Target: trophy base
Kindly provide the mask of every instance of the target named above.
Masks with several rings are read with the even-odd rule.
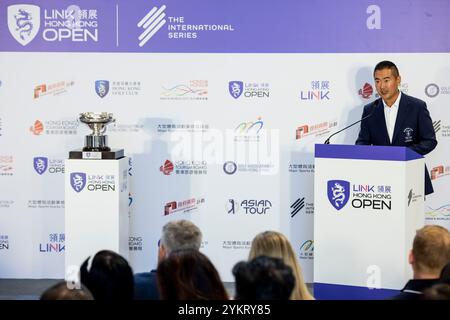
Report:
[[[112,149],[108,151],[85,151],[84,148],[83,149],[79,149],[75,150],[69,152],[69,159],[78,159],[99,160],[106,159],[110,160],[114,160],[119,159],[124,157],[124,149]]]
[[[85,147],[81,150],[87,152],[96,152],[111,151],[111,148],[109,147]]]

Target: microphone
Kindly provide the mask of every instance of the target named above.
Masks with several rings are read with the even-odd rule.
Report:
[[[324,144],[330,144],[330,139],[337,134],[363,121],[372,116],[378,105],[377,101],[374,101],[372,110],[369,114],[357,121],[336,132],[334,133],[325,140]]]

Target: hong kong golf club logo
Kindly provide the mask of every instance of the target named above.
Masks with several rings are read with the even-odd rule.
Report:
[[[350,190],[350,182],[343,180],[329,180],[327,183],[327,189],[328,199],[333,207],[337,210],[341,210],[347,203],[349,198]]]
[[[70,174],[70,183],[75,192],[81,192],[84,188],[86,184],[86,174],[84,173],[78,172],[74,172]]]
[[[96,80],[95,83],[95,90],[98,96],[101,98],[105,97],[108,94],[110,86],[109,85],[109,81],[107,80]]]

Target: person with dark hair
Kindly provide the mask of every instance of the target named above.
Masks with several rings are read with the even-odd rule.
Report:
[[[435,132],[431,118],[425,102],[421,100],[403,93],[398,88],[401,82],[401,78],[397,66],[393,63],[389,61],[382,61],[375,66],[374,73],[375,86],[380,98],[366,105],[363,112],[359,135],[356,141],[356,145],[400,146],[406,146],[421,155],[425,155],[432,151],[436,147],[437,143]],[[428,171],[425,165],[425,196],[434,192]]]
[[[450,260],[442,269],[441,274],[440,272],[440,277],[439,279],[441,283],[449,284],[450,286]]]
[[[106,250],[101,250],[92,258],[90,257],[84,261],[80,269],[80,277],[81,283],[85,285],[91,292],[95,300],[106,301],[133,300],[134,283],[132,270],[127,261],[120,255],[112,251]]]
[[[90,291],[82,284],[80,288],[69,288],[66,281],[61,281],[44,291],[41,296],[39,300],[94,300],[94,299]]]
[[[426,300],[450,300],[450,261],[442,269],[440,275],[438,283],[427,289],[423,293],[423,298]]]
[[[295,285],[295,277],[291,267],[285,264],[282,259],[265,256],[259,256],[247,262],[238,262],[233,268],[232,272],[235,278],[236,289],[235,300],[289,300]]]
[[[185,249],[194,250],[199,250],[201,245],[202,238],[202,234],[199,228],[195,224],[188,220],[175,220],[167,223],[163,226],[161,239],[158,242],[158,264],[162,261],[173,251]],[[137,300],[159,300],[159,295],[156,278],[156,270],[154,269],[149,272],[138,273],[134,276],[135,286],[134,298]]]
[[[426,300],[450,300],[450,284],[443,283],[439,283],[423,291],[423,299]]]
[[[206,256],[197,250],[185,249],[171,252],[169,256],[158,265],[157,274],[157,281],[161,299],[166,300],[228,300],[229,298],[219,274],[214,266]]]
[[[443,268],[450,259],[450,232],[444,227],[436,225],[427,225],[417,231],[413,243],[412,249],[409,255],[409,261],[413,270],[413,279],[409,280],[405,286],[397,296],[392,298],[396,300],[416,300],[421,299],[424,291],[440,282],[439,278]]]

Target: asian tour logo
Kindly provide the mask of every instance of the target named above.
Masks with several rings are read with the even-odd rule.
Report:
[[[36,157],[33,159],[33,163],[35,171],[40,175],[41,175],[47,170],[48,166],[48,158],[44,157]]]
[[[37,34],[40,27],[40,7],[33,5],[19,4],[17,5],[12,5],[8,7],[8,27],[11,34],[17,42],[24,46],[28,44],[34,39]]]
[[[95,81],[95,90],[97,94],[100,98],[103,98],[108,94],[109,90],[109,81],[105,80],[99,80]]]
[[[70,174],[70,183],[72,187],[77,193],[81,192],[84,188],[86,184],[86,174],[81,172],[74,172]]]
[[[337,210],[341,210],[347,203],[349,199],[350,189],[350,182],[343,180],[329,180],[327,183],[327,189],[328,199],[333,207]]]

